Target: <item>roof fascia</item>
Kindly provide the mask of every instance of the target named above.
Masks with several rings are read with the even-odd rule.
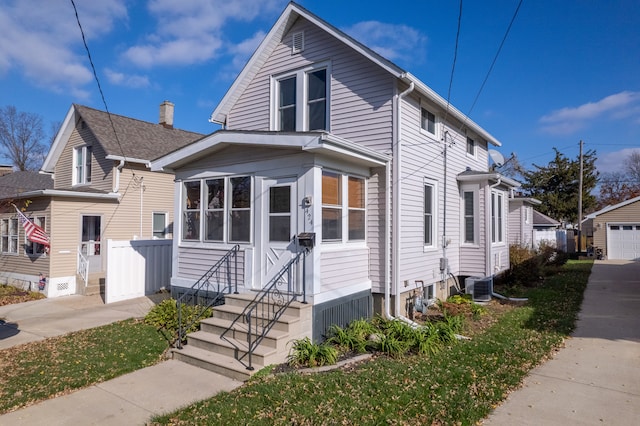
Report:
[[[41,168],[41,171],[48,173],[53,173],[58,160],[60,157],[75,127],[76,110],[74,105],[72,104],[64,120],[62,125],[53,142],[45,159]]]
[[[620,208],[633,203],[637,201],[640,201],[640,196],[638,196],[631,199],[627,200],[626,200],[617,204],[605,207],[602,209],[596,212],[592,213],[587,216],[587,218],[594,218],[601,214]]]
[[[104,159],[118,161],[123,161],[127,162],[132,163],[142,164],[150,168],[151,162],[151,161],[143,159],[139,159],[133,158],[114,155],[107,155]]]

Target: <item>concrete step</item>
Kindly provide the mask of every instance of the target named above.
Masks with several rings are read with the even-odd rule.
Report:
[[[238,294],[225,294],[225,305],[239,307],[243,309],[250,303],[254,300],[256,293],[242,293]],[[296,317],[301,317],[301,312],[311,307],[311,305],[303,303],[299,301],[293,301],[287,308],[285,314],[289,316]]]
[[[216,335],[199,331],[194,333],[189,334],[187,338],[187,346],[204,350],[226,356],[232,358],[239,358],[248,363],[247,353],[248,343],[245,341],[227,337],[228,341]],[[252,364],[264,365],[279,364],[286,360],[288,353],[275,348],[266,346],[261,344],[256,347],[252,355]]]
[[[243,313],[244,308],[239,306],[225,304],[214,307],[213,310],[212,317],[204,320],[205,326],[214,319],[219,319],[227,321],[234,321],[240,315]],[[300,321],[299,316],[288,315],[286,312],[276,322],[273,327],[273,329],[287,332],[295,331],[300,325]],[[243,316],[238,322],[246,323]]]
[[[183,349],[172,349],[172,358],[204,369],[218,373],[236,380],[246,381],[264,366],[253,362],[254,370],[248,370],[246,366],[237,361],[235,358],[188,345],[184,345]]]
[[[229,329],[225,337],[243,342],[247,342],[249,333],[247,324],[238,322],[234,324],[231,320],[225,320],[217,318],[209,318],[201,322],[201,331],[203,332],[220,336],[228,329]],[[292,334],[286,331],[275,329],[270,329],[262,340],[261,345],[279,350],[286,350],[286,345]],[[252,336],[262,332],[262,329],[258,330],[252,329]]]

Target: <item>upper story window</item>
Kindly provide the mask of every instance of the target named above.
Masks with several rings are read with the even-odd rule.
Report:
[[[467,137],[466,150],[467,154],[474,157],[476,156],[476,144],[475,140],[469,137]]]
[[[87,184],[91,182],[91,166],[92,146],[82,146],[74,149],[74,161],[73,180],[73,184]]]
[[[36,256],[44,254],[46,252],[46,248],[43,244],[35,243],[28,239],[25,233],[25,254],[32,256]],[[37,225],[44,230],[46,230],[46,217],[35,217],[32,222]]]
[[[503,228],[504,224],[503,215],[503,194],[499,192],[492,191],[491,196],[491,233],[492,243],[499,243],[503,242]]]
[[[272,128],[279,131],[301,131],[328,130],[328,106],[329,80],[328,65],[309,67],[308,68],[274,78],[273,83],[274,88],[272,105],[274,105],[273,111]]]
[[[361,178],[352,176],[346,176],[339,173],[325,170],[322,174],[322,241],[364,241],[366,234],[366,219],[365,180]]]
[[[424,212],[423,242],[425,247],[432,247],[435,245],[436,223],[436,216],[437,196],[436,185],[435,181],[425,180],[424,187],[423,214]]]
[[[0,252],[5,253],[9,253],[16,254],[18,251],[18,218],[10,218],[8,219],[2,219],[0,226]]]
[[[183,219],[182,239],[189,241],[249,242],[251,233],[251,217],[252,179],[248,176],[232,177],[183,182],[183,203],[182,207]],[[200,218],[205,217],[204,224]],[[207,203],[200,203],[204,199]]]
[[[424,107],[421,107],[421,129],[426,132],[436,137],[436,115]]]

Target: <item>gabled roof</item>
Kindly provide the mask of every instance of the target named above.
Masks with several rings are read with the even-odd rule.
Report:
[[[340,158],[349,158],[352,162],[374,166],[380,166],[389,161],[390,157],[361,145],[346,140],[325,132],[291,132],[219,130],[191,144],[155,160],[151,165],[151,171],[173,170],[185,164],[203,157],[210,156],[215,152],[227,146],[234,145],[249,148],[256,146],[289,149],[317,153]]]
[[[17,171],[0,176],[0,199],[19,198],[22,194],[40,190],[52,189],[54,185],[53,179],[50,175],[44,174],[34,171]]]
[[[560,222],[544,214],[539,212],[534,209],[533,212],[532,222],[534,226],[548,226],[546,227],[555,226],[559,226]]]
[[[534,198],[528,197],[523,197],[517,196],[509,199],[509,202],[520,202],[524,204],[535,205],[540,205],[542,202],[539,200]]]
[[[623,207],[636,202],[640,201],[640,196],[638,196],[614,205],[607,206],[600,210],[587,215],[586,219],[591,219],[597,217],[597,216],[610,211],[613,210]]]
[[[211,115],[210,121],[216,123],[224,125],[226,121],[226,116],[261,68],[266,62],[283,37],[293,25],[297,19],[301,17],[310,22],[370,60],[392,75],[408,84],[414,83],[416,90],[442,108],[449,110],[449,115],[464,123],[466,127],[495,146],[502,146],[499,141],[468,117],[451,105],[443,98],[416,77],[409,73],[356,40],[294,2],[290,2],[269,32],[258,47],[232,85]]]
[[[42,167],[42,171],[53,172],[56,164],[78,121],[83,120],[104,150],[108,159],[121,160],[140,163],[146,163],[167,153],[187,145],[203,136],[199,133],[167,128],[160,124],[156,124],[102,111],[77,104],[73,104],[68,112],[63,124],[52,145]]]

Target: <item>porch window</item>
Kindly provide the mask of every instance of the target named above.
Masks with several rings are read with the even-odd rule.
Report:
[[[323,171],[322,176],[322,227],[323,241],[340,241],[342,238],[342,188],[341,175],[330,171]]]
[[[153,216],[152,223],[153,239],[165,239],[167,232],[167,213],[161,212],[159,213],[154,211]]]
[[[474,191],[464,191],[463,195],[464,211],[464,243],[476,243],[475,234],[475,208]]]
[[[74,149],[75,164],[73,180],[73,184],[87,184],[91,182],[91,160],[92,146],[82,146]]]
[[[251,179],[248,175],[243,177],[236,177],[230,178],[231,199],[230,214],[230,241],[237,242],[250,242],[251,224]]]
[[[503,242],[503,194],[496,192],[491,192],[491,231],[492,243],[499,243]]]
[[[18,218],[12,219],[2,219],[2,222],[0,226],[1,237],[1,253],[9,253],[16,254],[18,249]]]
[[[329,72],[327,64],[313,64],[315,65],[276,77],[272,81],[272,120],[271,129],[278,131],[299,131],[328,130],[328,116]]]
[[[225,197],[225,180],[221,178],[219,179],[211,179],[205,181],[207,192],[207,205],[205,209],[206,222],[205,223],[205,240],[212,241],[224,241],[224,219]]]
[[[348,219],[349,241],[365,239],[365,190],[364,179],[353,177],[348,177]]]
[[[184,182],[183,211],[183,240],[200,240],[200,215],[201,185],[199,181]]]
[[[25,254],[32,256],[37,256],[45,253],[45,246],[39,243],[35,243],[28,239],[25,234]],[[34,223],[39,226],[44,230],[46,230],[46,217],[37,217],[33,219]]]

